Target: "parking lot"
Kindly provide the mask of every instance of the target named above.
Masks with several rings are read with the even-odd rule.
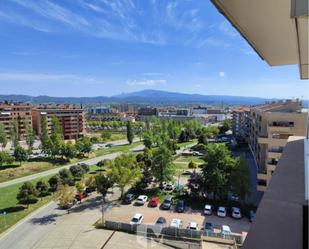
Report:
[[[105,219],[108,220],[118,222],[129,223],[134,215],[138,212],[144,216],[143,224],[154,224],[159,217],[165,217],[168,226],[174,218],[181,219],[183,223],[183,228],[186,228],[190,222],[197,222],[199,230],[203,227],[206,222],[212,222],[216,230],[219,232],[222,225],[228,225],[233,233],[241,233],[245,235],[248,231],[250,227],[250,223],[246,217],[238,220],[234,219],[230,217],[221,218],[216,216],[215,212],[209,216],[205,216],[202,212],[202,210],[193,210],[187,206],[184,213],[176,213],[174,206],[169,210],[161,210],[160,205],[157,207],[149,207],[148,202],[142,206],[135,205],[134,200],[133,203],[128,205],[124,204],[120,204],[107,211],[105,214]],[[204,203],[201,203],[201,207],[203,207]]]

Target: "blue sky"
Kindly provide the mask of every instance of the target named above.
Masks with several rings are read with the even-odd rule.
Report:
[[[211,95],[231,95],[287,98],[300,97],[308,97],[307,82],[299,80],[298,66],[271,67],[260,59],[244,40],[218,12],[208,0],[88,0],[56,0],[52,1],[40,0],[0,0],[0,94],[18,94],[64,96],[88,96],[111,95],[145,89],[153,89]]]

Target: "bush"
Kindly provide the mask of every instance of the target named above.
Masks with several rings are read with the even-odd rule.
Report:
[[[69,169],[71,173],[75,180],[80,180],[86,172],[84,170],[80,165],[73,165],[75,166],[71,166]]]
[[[67,185],[74,186],[74,179],[70,170],[66,169],[63,169],[59,171],[59,175],[61,180],[61,182],[63,185]]]
[[[43,181],[41,180],[37,182],[36,185],[36,189],[38,193],[38,196],[41,197],[47,196],[49,194],[48,185]]]
[[[27,204],[28,207],[30,205],[28,204],[35,203],[37,200],[37,195],[38,195],[37,191],[31,182],[26,182],[20,187],[19,192],[17,195],[17,200],[22,204]]]
[[[193,150],[196,151],[203,153],[206,152],[207,148],[207,146],[203,144],[198,144],[190,148]]]
[[[61,181],[60,176],[57,174],[53,176],[48,180],[48,182],[50,186],[51,191],[54,192],[56,191],[58,186]]]
[[[190,162],[188,165],[188,168],[191,169],[196,169],[198,166],[195,162],[191,161]]]

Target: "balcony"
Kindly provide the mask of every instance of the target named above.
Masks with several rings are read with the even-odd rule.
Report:
[[[293,128],[294,127],[282,126],[268,126],[268,131],[269,133],[276,132],[291,132]]]
[[[267,170],[270,171],[275,171],[275,170],[277,166],[273,164],[267,164]]]
[[[282,153],[283,152],[280,152],[268,151],[268,157],[271,158],[279,159],[281,157]]]
[[[287,139],[285,138],[278,138],[274,139],[276,138],[263,137],[259,137],[258,139],[258,143],[261,144],[266,144],[278,147],[284,147],[286,145],[287,141]]]
[[[259,180],[263,180],[267,181],[271,178],[265,173],[258,173],[257,178]]]

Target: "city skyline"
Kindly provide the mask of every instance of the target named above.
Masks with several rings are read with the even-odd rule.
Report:
[[[149,89],[186,93],[196,93],[206,95],[222,95],[245,96],[273,98],[308,98],[309,89],[306,81],[298,80],[298,66],[269,67],[253,50],[223,16],[218,13],[210,2],[206,1],[113,1],[60,1],[62,2],[37,0],[36,4],[26,0],[8,0],[0,3],[0,16],[1,42],[0,81],[2,94],[24,94],[34,96],[40,95],[77,97],[106,96]]]

